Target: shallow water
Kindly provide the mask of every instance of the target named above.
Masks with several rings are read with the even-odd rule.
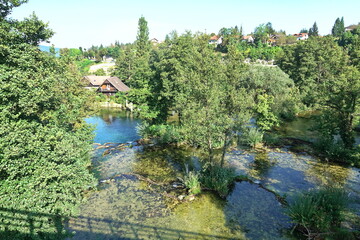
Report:
[[[195,150],[188,148],[175,149],[171,148],[163,149],[154,147],[144,148],[140,146],[129,146],[121,150],[117,150],[106,156],[101,156],[106,149],[100,149],[95,151],[93,160],[95,172],[100,181],[110,179],[107,183],[100,183],[98,191],[90,194],[87,202],[82,205],[80,211],[80,217],[69,222],[69,229],[75,233],[74,239],[215,239],[294,239],[287,233],[290,226],[288,217],[284,213],[284,208],[278,201],[274,194],[264,189],[269,189],[280,195],[285,196],[288,201],[292,201],[294,195],[302,191],[324,185],[338,185],[346,189],[355,200],[352,206],[360,216],[360,185],[360,173],[358,168],[347,168],[331,164],[321,163],[309,155],[303,154],[293,154],[287,148],[280,151],[257,153],[234,149],[227,153],[226,158],[229,165],[235,167],[237,173],[249,175],[257,184],[242,182],[235,183],[233,190],[225,200],[221,199],[211,192],[203,193],[194,200],[174,205],[170,204],[168,199],[164,196],[162,188],[137,179],[132,173],[139,174],[159,183],[178,181],[178,177],[182,177],[185,162],[193,169],[198,169],[200,165]],[[135,127],[139,121],[128,116],[112,112],[104,113],[100,116],[91,118],[88,122],[98,122],[95,141],[100,143],[111,142],[125,142],[134,141],[137,137]],[[171,193],[176,197],[178,193]]]
[[[94,141],[96,143],[105,144],[103,143],[111,142],[122,143],[139,139],[139,137],[136,131],[136,126],[141,122],[139,119],[133,118],[129,112],[110,110],[112,109],[101,109],[99,113],[96,115],[86,119],[86,122],[92,124],[96,127],[96,133]]]

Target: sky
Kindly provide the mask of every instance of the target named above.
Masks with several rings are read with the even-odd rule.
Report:
[[[285,30],[287,34],[294,34],[305,28],[310,28],[316,20],[321,35],[330,34],[332,27],[337,17],[344,17],[345,26],[360,23],[360,0],[354,0],[215,0],[183,0],[179,1],[169,0],[30,0],[26,3],[13,9],[12,18],[22,20],[34,12],[43,21],[49,23],[49,27],[57,33],[49,40],[55,47],[64,48],[88,48],[94,45],[101,45],[107,46],[117,41],[124,43],[136,41],[138,19],[142,16],[148,21],[150,39],[155,38],[159,40],[164,40],[166,35],[174,30],[181,34],[188,30],[195,32],[217,33],[223,27],[242,26],[245,34],[249,34],[254,31],[255,27],[263,23],[271,22],[275,30]]]

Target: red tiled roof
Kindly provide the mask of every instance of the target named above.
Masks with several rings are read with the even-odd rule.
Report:
[[[214,40],[217,41],[219,38],[219,36],[215,35],[211,37],[210,40]]]

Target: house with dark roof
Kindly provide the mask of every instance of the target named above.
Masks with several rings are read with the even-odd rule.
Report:
[[[86,88],[91,89],[93,89],[106,95],[109,96],[115,95],[118,92],[126,92],[130,90],[130,88],[121,81],[118,77],[104,76],[95,76],[91,75],[93,76],[86,76],[85,75],[84,80],[88,81],[88,86],[87,84]]]
[[[118,92],[126,92],[130,90],[130,88],[126,85],[117,77],[109,77],[103,82],[97,90],[97,91],[102,93],[108,96],[110,96],[114,95]]]

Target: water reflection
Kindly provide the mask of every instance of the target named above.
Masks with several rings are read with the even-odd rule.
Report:
[[[269,159],[267,152],[260,152],[255,155],[254,160],[251,164],[250,175],[255,177],[256,178],[261,178],[259,179],[265,178],[268,174],[272,166],[273,167],[274,166],[276,162]]]
[[[129,112],[119,112],[106,109],[99,111],[98,115],[85,119],[87,123],[94,124],[96,127],[95,131],[96,135],[93,142],[103,144],[108,142],[123,143],[130,141],[134,141],[140,138],[136,131],[136,127],[141,121],[133,118]]]

